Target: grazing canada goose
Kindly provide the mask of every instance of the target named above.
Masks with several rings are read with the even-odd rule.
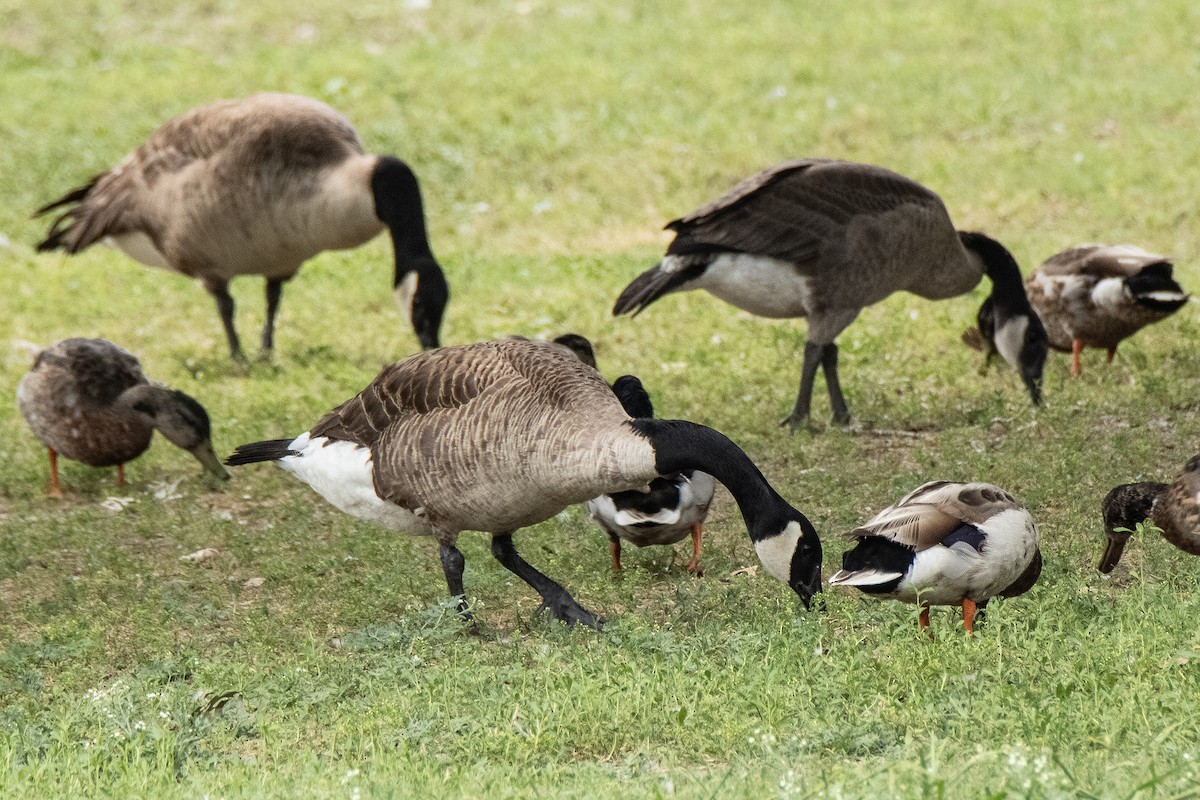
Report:
[[[928,628],[930,605],[962,605],[966,631],[973,632],[975,612],[996,595],[1010,597],[1025,593],[1039,578],[1042,566],[1038,530],[1028,512],[1007,492],[991,484],[936,481],[924,484],[847,535],[858,543],[843,555],[843,568],[829,579],[829,584],[854,586],[866,593],[922,605],[918,626]]]
[[[232,465],[275,460],[344,512],[404,533],[436,537],[449,590],[465,612],[462,553],[455,546],[461,530],[492,533],[492,552],[499,562],[536,590],[555,619],[599,628],[603,621],[580,606],[565,589],[528,564],[513,548],[512,533],[598,495],[643,487],[660,475],[701,468],[725,484],[738,502],[757,552],[767,570],[792,587],[806,605],[820,588],[821,545],[806,517],[782,499],[741,449],[716,431],[690,422],[630,418],[599,374],[557,344],[507,339],[422,352],[386,368],[367,388],[323,417],[313,428],[297,437],[242,445],[225,463]]]
[[[1119,343],[1147,325],[1165,319],[1186,304],[1188,296],[1173,278],[1173,265],[1170,259],[1131,245],[1082,245],[1059,253],[1046,260],[1025,280],[1028,297],[1046,329],[1050,348],[1072,353],[1071,375],[1081,374],[1081,352],[1084,347],[1107,348],[1109,364],[1113,360]]]
[[[51,475],[49,496],[62,497],[57,465],[58,455],[96,467],[118,466],[118,485],[125,485],[124,464],[140,456],[150,445],[153,430],[158,429],[169,441],[192,454],[212,474],[223,479],[230,477],[217,458],[211,446],[209,417],[203,407],[189,395],[149,383],[136,357],[105,339],[70,338],[57,342],[38,354],[31,369],[17,386],[18,407],[30,427],[48,449]]]
[[[1106,546],[1097,570],[1103,573],[1110,573],[1119,562],[1131,533],[1139,523],[1149,518],[1162,532],[1163,538],[1187,554],[1200,555],[1200,454],[1196,454],[1171,484],[1151,482],[1132,483],[1115,487],[1106,496],[1102,506],[1106,536]]]
[[[703,532],[703,523],[715,492],[715,480],[708,473],[686,470],[672,475],[658,477],[651,481],[647,490],[635,490],[602,495],[586,503],[590,515],[608,535],[615,571],[621,571],[621,540],[625,539],[639,547],[651,545],[673,545],[691,534],[694,554],[685,569],[702,577],[703,571],[699,561]],[[639,378],[625,374],[612,383],[612,389],[627,414],[634,419],[654,417],[653,405]],[[552,342],[568,348],[584,363],[596,369],[594,350],[587,337],[572,333],[556,337]]]
[[[394,295],[425,348],[438,347],[438,332],[448,296],[447,282],[428,244],[419,184],[410,167],[394,157],[366,155],[355,130],[343,116],[321,102],[301,96],[265,93],[201,106],[168,121],[119,165],[35,212],[37,216],[65,206],[37,250],[61,249],[72,255],[105,238],[142,264],[173,270],[201,281],[216,300],[233,358],[242,358],[228,281],[243,274],[266,277],[266,318],[261,347],[269,355],[282,287],[307,259],[325,250],[358,247],[387,227],[395,249]]]
[[[819,365],[824,371],[835,423],[848,423],[849,413],[838,381],[836,338],[864,308],[902,289],[928,299],[943,299],[969,292],[986,273],[993,281],[992,303],[1011,317],[1003,338],[1030,342],[1019,349],[1021,375],[1037,403],[1041,374],[1039,327],[1027,308],[1017,263],[1003,246],[982,234],[956,231],[939,196],[918,183],[880,167],[835,160],[811,159],[780,163],[746,179],[721,198],[666,226],[676,234],[661,262],[629,283],[615,303],[614,314],[637,313],[666,293],[702,288],[743,310],[768,318],[808,317],[808,331],[799,391],[793,413],[783,422],[795,428],[809,416],[813,381]]]

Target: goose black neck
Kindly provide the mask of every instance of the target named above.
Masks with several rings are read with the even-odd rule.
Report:
[[[376,216],[388,227],[394,243],[398,265],[402,255],[416,259],[422,256],[433,258],[428,240],[421,194],[417,177],[406,163],[394,157],[381,156],[371,176],[371,186],[374,199]]]
[[[979,258],[985,273],[994,285],[992,295],[996,305],[1010,311],[1024,311],[1031,308],[1024,289],[1023,281],[1018,264],[1008,249],[999,242],[984,234],[977,232],[959,231],[959,238],[964,248]]]
[[[678,420],[634,419],[630,421],[630,426],[649,439],[655,451],[657,472],[664,475],[690,470],[699,470],[711,475],[728,489],[738,504],[752,540],[756,542],[776,535],[792,521],[797,521],[807,528],[812,528],[806,518],[783,499],[771,486],[758,468],[739,447],[724,435],[710,428],[690,422]]]
[[[636,376],[628,375],[622,375],[612,385],[612,389],[627,414],[634,418],[654,418],[654,413],[652,403],[641,381]]]

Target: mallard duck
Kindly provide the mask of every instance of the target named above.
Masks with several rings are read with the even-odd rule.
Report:
[[[1165,319],[1187,303],[1188,296],[1174,279],[1172,260],[1131,245],[1085,245],[1072,248],[1050,257],[1026,279],[1026,290],[1031,303],[1046,329],[1050,347],[1072,353],[1071,375],[1081,374],[1081,353],[1084,346],[1107,349],[1109,364],[1113,360],[1119,343],[1147,325]]]
[[[1149,518],[1162,532],[1163,538],[1187,554],[1200,555],[1200,453],[1191,459],[1172,483],[1141,482],[1117,486],[1107,494],[1102,507],[1106,537],[1106,546],[1098,568],[1101,573],[1110,573],[1119,562],[1131,533],[1139,523]]]
[[[599,628],[603,620],[580,606],[564,588],[521,559],[512,542],[513,532],[552,517],[566,507],[608,493],[643,488],[659,476],[695,468],[711,473],[731,491],[741,510],[759,558],[770,573],[790,586],[806,605],[820,588],[821,545],[811,522],[779,496],[740,448],[712,429],[689,422],[630,418],[600,374],[557,344],[507,339],[424,351],[386,368],[370,385],[297,437],[241,445],[226,462],[231,466],[272,460],[306,483],[342,511],[403,533],[432,536],[438,540],[446,582],[464,614],[463,555],[455,546],[460,531],[475,530],[492,534],[492,553],[502,565],[533,587],[554,619]]]
[[[685,470],[668,475],[654,478],[649,485],[649,491],[633,490],[602,495],[589,501],[586,506],[591,516],[608,535],[614,570],[621,571],[621,541],[625,540],[639,547],[651,545],[672,545],[691,535],[694,553],[686,566],[687,572],[703,575],[700,558],[704,522],[715,491],[715,481],[709,473],[695,470]],[[653,418],[653,410],[649,397],[639,379],[627,374],[617,379],[612,388],[627,414],[636,419]]]
[[[715,492],[715,482],[710,474],[689,470],[671,475],[658,477],[651,481],[648,490],[636,490],[603,495],[589,501],[586,505],[590,515],[608,535],[615,571],[621,571],[621,539],[639,546],[675,544],[691,534],[693,545],[693,556],[686,566],[688,572],[703,575],[699,559],[703,534],[703,523]],[[629,374],[618,378],[611,387],[628,415],[634,419],[654,417],[653,405],[640,379]],[[587,337],[572,333],[556,337],[553,342],[568,348],[584,363],[596,369],[594,349]]]
[[[1041,367],[1045,352],[1044,336],[1027,304],[1017,263],[1004,247],[981,233],[957,232],[940,197],[922,185],[881,167],[834,160],[809,159],[781,163],[746,179],[721,198],[666,226],[676,234],[661,262],[632,281],[617,298],[613,314],[637,313],[667,293],[701,288],[752,314],[773,318],[808,317],[808,325],[800,387],[794,409],[783,423],[795,428],[809,417],[813,383],[818,366],[824,371],[835,423],[846,424],[850,416],[838,380],[838,351],[835,340],[863,309],[902,289],[928,299],[944,299],[969,292],[986,273],[993,282],[992,304],[1006,313],[1005,341],[1026,342],[1018,351],[1020,373],[1036,403],[1040,398]]]
[[[829,579],[829,584],[853,586],[866,593],[922,605],[918,626],[928,628],[930,605],[962,605],[966,631],[973,631],[975,614],[992,596],[1014,597],[1030,589],[1041,573],[1040,534],[1029,513],[1008,493],[992,484],[937,481],[925,484],[882,511],[863,526],[846,534],[857,543],[843,555],[843,568]]]
[[[183,393],[149,383],[136,357],[105,339],[68,338],[41,351],[17,388],[18,408],[30,427],[47,448],[51,471],[49,496],[62,497],[57,465],[58,455],[96,467],[117,466],[118,486],[125,485],[124,465],[148,449],[155,428],[174,444],[192,454],[211,474],[226,480],[229,476],[212,449],[209,417],[198,401]]]
[[[394,157],[366,155],[356,132],[344,117],[325,104],[307,97],[268,93],[203,105],[165,122],[143,145],[113,168],[35,212],[39,215],[64,207],[37,249],[76,253],[105,238],[139,263],[171,270],[199,280],[217,301],[232,358],[243,357],[233,320],[235,304],[227,288],[230,280],[243,274],[266,277],[266,319],[262,337],[264,355],[272,351],[274,326],[283,284],[292,278],[305,261],[324,250],[358,247],[387,227],[395,249],[394,295],[425,348],[438,347],[438,332],[448,297],[447,282],[429,247],[418,181],[410,167]]]

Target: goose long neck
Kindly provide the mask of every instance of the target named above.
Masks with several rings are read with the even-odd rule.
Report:
[[[758,541],[776,534],[791,521],[802,518],[801,514],[789,505],[773,488],[744,451],[724,435],[708,427],[681,420],[636,419],[631,421],[631,425],[650,440],[656,455],[656,470],[663,475],[688,470],[699,470],[711,475],[728,489],[738,505],[752,540]]]
[[[960,241],[967,252],[979,260],[983,271],[992,282],[994,302],[1010,311],[1033,311],[1024,288],[1022,275],[1014,257],[1001,243],[981,233],[975,232],[959,231]]]
[[[376,215],[388,228],[394,243],[398,270],[402,260],[416,262],[422,257],[433,258],[427,235],[422,198],[417,178],[409,166],[400,160],[389,156],[381,156],[371,176],[371,186],[374,198]]]

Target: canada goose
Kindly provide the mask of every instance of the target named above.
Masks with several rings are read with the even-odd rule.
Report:
[[[63,207],[37,251],[61,249],[72,255],[105,238],[137,261],[197,278],[215,298],[233,358],[243,357],[234,325],[234,302],[227,288],[230,280],[243,274],[266,277],[266,319],[262,337],[264,355],[272,351],[274,324],[284,281],[291,279],[306,260],[325,250],[358,247],[387,227],[393,240],[395,259],[394,293],[424,348],[438,347],[438,332],[449,293],[445,278],[429,247],[418,181],[406,163],[389,156],[366,155],[354,127],[341,115],[320,101],[293,95],[264,93],[241,99],[219,101],[193,109],[166,122],[120,164],[37,211],[35,216]]]
[[[666,226],[676,234],[661,262],[632,281],[617,298],[613,314],[637,313],[666,293],[702,288],[743,310],[762,316],[776,318],[804,316],[809,320],[799,392],[793,412],[783,423],[795,428],[809,416],[813,382],[818,365],[823,368],[835,423],[847,424],[850,415],[838,381],[836,337],[867,307],[902,289],[928,299],[943,299],[969,292],[985,273],[993,280],[992,304],[1010,311],[1011,318],[1003,338],[1029,343],[1020,348],[1020,373],[1037,403],[1045,343],[1036,319],[1027,311],[1018,266],[1006,248],[982,234],[956,231],[939,196],[918,183],[880,167],[835,160],[809,159],[781,163],[744,180],[721,198]]]
[[[66,338],[39,352],[31,369],[17,385],[18,408],[30,427],[48,449],[51,475],[49,496],[62,497],[57,465],[58,455],[96,467],[118,466],[118,486],[125,484],[124,465],[148,449],[155,428],[171,442],[192,454],[211,474],[223,479],[230,477],[213,452],[210,437],[210,420],[205,410],[196,400],[186,394],[149,383],[136,357],[105,339]]]
[[[461,530],[492,533],[492,552],[499,562],[536,590],[555,619],[599,628],[603,621],[579,605],[564,588],[535,569],[516,553],[512,533],[547,519],[566,507],[606,493],[644,487],[658,475],[703,468],[727,486],[739,504],[760,560],[771,574],[790,585],[806,605],[820,588],[821,545],[806,517],[782,499],[741,449],[716,431],[690,422],[630,418],[599,374],[557,344],[508,339],[425,351],[387,367],[367,388],[326,415],[300,437],[241,445],[226,462],[229,466],[275,460],[343,511],[400,532],[436,537],[449,590],[465,613],[462,554],[455,545]]]
[[[1076,376],[1081,373],[1081,352],[1084,347],[1106,348],[1111,364],[1119,343],[1147,325],[1164,319],[1180,309],[1189,298],[1173,277],[1173,265],[1170,259],[1131,245],[1082,245],[1059,253],[1048,259],[1026,279],[1026,289],[1029,299],[1047,331],[1050,348],[1072,353],[1071,375]]]
[[[922,605],[918,627],[928,628],[930,605],[962,605],[966,631],[973,632],[975,612],[996,595],[1010,597],[1028,592],[1040,575],[1042,563],[1039,547],[1039,532],[1028,512],[1008,493],[992,484],[937,481],[924,484],[878,514],[865,525],[846,534],[857,543],[843,555],[843,568],[828,579],[830,584],[854,586],[866,593]]]
[[[1200,555],[1200,454],[1196,454],[1171,484],[1148,482],[1127,484],[1115,487],[1106,496],[1102,506],[1106,537],[1106,546],[1097,570],[1103,573],[1110,573],[1120,560],[1129,537],[1138,524],[1149,518],[1162,532],[1163,538],[1187,554]]]
[[[651,481],[647,490],[634,490],[602,495],[587,502],[588,513],[608,535],[615,571],[621,572],[621,540],[625,539],[639,547],[675,544],[691,534],[694,554],[686,566],[687,571],[702,577],[703,571],[699,561],[703,534],[703,523],[715,492],[715,481],[709,473],[687,470],[670,475],[657,477]],[[626,413],[634,419],[654,417],[653,405],[640,379],[630,374],[618,378],[611,387]],[[594,349],[587,337],[571,333],[556,337],[552,342],[568,348],[587,365],[596,368]]]

